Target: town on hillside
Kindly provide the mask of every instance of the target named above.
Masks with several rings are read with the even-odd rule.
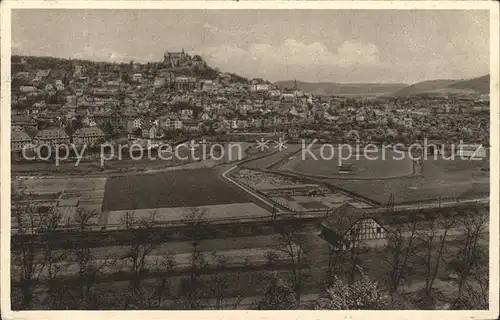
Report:
[[[129,140],[163,140],[220,135],[242,132],[284,132],[290,141],[316,138],[320,141],[379,143],[383,142],[409,144],[414,141],[426,139],[444,142],[461,141],[467,144],[489,144],[489,94],[433,97],[424,95],[405,97],[384,96],[368,99],[345,96],[315,96],[298,88],[296,82],[292,87],[280,89],[277,85],[261,79],[250,79],[212,69],[200,55],[166,51],[163,62],[118,64],[51,58],[14,56],[12,60],[11,153],[17,157],[25,145],[69,143],[97,146],[102,143],[118,143]]]
[[[471,74],[461,61],[471,56],[482,63],[473,41],[450,54],[452,46],[441,43],[468,35],[456,27],[439,29],[434,46],[420,31],[449,20],[434,18],[413,28],[407,19],[382,19],[373,11],[358,18],[359,10],[328,12],[327,30],[316,32],[323,10],[312,10],[300,19],[310,19],[302,40],[293,10],[273,12],[272,19],[257,10],[218,10],[232,13],[225,21],[215,10],[202,10],[203,27],[171,10],[87,10],[82,19],[55,19],[40,10],[29,19],[13,18],[13,53],[11,57],[10,194],[10,237],[10,290],[2,290],[2,301],[10,301],[11,310],[474,310],[491,311],[490,264],[490,237],[495,238],[490,223],[490,160],[498,149],[490,145],[490,76],[464,77]],[[426,43],[403,50],[392,47],[404,39]],[[330,30],[336,30],[346,40],[337,46],[332,44]],[[448,63],[444,66],[432,60],[427,71],[418,68],[441,54]],[[370,33],[384,24],[394,20],[389,32]],[[81,22],[100,25],[98,38]],[[162,28],[153,28],[140,16],[158,20]],[[262,29],[265,19],[284,26]],[[284,34],[260,43],[270,31]],[[60,17],[72,16],[76,10],[58,10]],[[335,83],[344,76],[360,83]],[[478,18],[471,27],[490,26]],[[455,80],[435,79],[447,74],[457,76]],[[369,39],[377,44],[359,43],[351,39]],[[164,54],[152,55],[161,44]],[[398,76],[405,62],[405,77]],[[173,49],[174,43],[189,49]],[[6,319],[19,315],[4,313]],[[356,37],[349,32],[368,34]],[[365,82],[377,78],[385,82]],[[235,54],[237,62],[226,57]]]

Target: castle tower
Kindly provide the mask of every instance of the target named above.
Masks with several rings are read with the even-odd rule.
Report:
[[[164,62],[165,64],[169,63],[169,52],[167,51],[165,51],[164,56]]]

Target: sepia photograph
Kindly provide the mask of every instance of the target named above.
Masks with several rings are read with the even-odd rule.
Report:
[[[498,316],[498,168],[498,2],[437,2],[433,5],[412,3],[395,5],[355,2],[336,7],[335,3],[257,4],[250,2],[179,4],[151,2],[122,4],[97,1],[30,5],[7,1],[2,7],[2,232],[2,317],[8,312],[74,310],[158,310],[447,310],[484,312],[484,320]]]

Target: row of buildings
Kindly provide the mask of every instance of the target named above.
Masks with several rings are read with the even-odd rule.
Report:
[[[247,79],[208,68],[201,57],[181,52],[165,52],[163,63],[133,64],[124,65],[108,64],[103,67],[90,63],[61,63],[61,67],[49,69],[39,69],[35,58],[24,61],[24,67],[21,71],[13,70],[12,103],[12,126],[16,132],[20,130],[33,139],[50,129],[60,129],[65,132],[75,132],[74,128],[90,128],[88,132],[97,132],[98,127],[107,139],[136,136],[147,138],[160,138],[169,136],[169,132],[188,134],[249,130],[260,131],[293,130],[296,137],[335,137],[351,141],[353,136],[358,140],[369,141],[378,136],[408,140],[439,135],[451,139],[475,142],[485,140],[489,135],[488,100],[404,98],[354,99],[334,96],[326,97],[318,96],[299,90],[296,85],[292,88],[282,88],[261,79]]]
[[[91,128],[81,128],[75,131],[70,137],[63,129],[59,128],[46,129],[39,131],[33,138],[25,132],[12,127],[11,134],[11,138],[10,142],[11,152],[21,152],[25,148],[41,146],[42,145],[51,147],[59,145],[64,145],[68,146],[72,143],[80,146],[84,145],[89,146],[95,146],[105,141],[105,135],[102,130],[96,127]]]

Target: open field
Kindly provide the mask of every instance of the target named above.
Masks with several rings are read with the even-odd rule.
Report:
[[[202,252],[205,261],[208,265],[213,266],[217,265],[218,261],[222,256],[225,260],[225,267],[239,267],[247,265],[256,266],[266,266],[268,259],[266,255],[270,248],[265,247],[254,247],[243,249],[233,249],[220,252],[216,255],[213,251]],[[121,259],[123,260],[117,260],[115,264],[106,268],[100,269],[103,274],[108,275],[120,272],[126,272],[130,270],[131,266],[129,260]],[[78,274],[78,264],[64,261],[55,263],[58,269],[58,274],[62,276],[74,275]],[[180,254],[173,254],[172,258],[175,262],[175,267],[179,269],[185,269],[191,266],[192,253],[182,253]],[[162,256],[148,255],[145,259],[145,263],[150,266],[161,265],[167,261],[167,256],[163,255]],[[40,279],[45,279],[48,275],[47,269],[43,269],[40,275]],[[280,259],[287,259],[285,253],[279,252],[277,254]],[[104,264],[107,260],[94,260],[98,264]]]
[[[379,203],[383,205],[387,203],[392,192],[395,204],[435,200],[440,197],[472,199],[486,197],[489,192],[489,173],[480,169],[485,166],[485,162],[477,160],[463,160],[458,157],[454,160],[433,159],[430,155],[424,163],[422,176],[405,176],[405,170],[412,170],[411,160],[389,160],[389,153],[387,153],[387,160],[372,161],[365,159],[351,161],[356,167],[353,174],[337,175],[343,179],[337,179],[335,175],[338,170],[337,163],[333,160],[310,159],[302,160],[298,156],[282,166],[278,170],[289,170],[304,174],[319,175],[312,180],[330,184]],[[383,179],[397,174],[401,174],[401,178],[391,179]]]
[[[489,172],[479,170],[486,165],[485,160],[469,160],[457,158],[453,160],[434,159],[429,157],[430,158],[424,161],[424,170],[425,176],[433,176],[445,179],[463,178],[465,176],[478,181],[489,177]]]
[[[205,212],[204,217],[209,220],[221,220],[228,221],[236,219],[241,219],[265,217],[269,216],[269,212],[265,209],[253,203],[235,203],[231,204],[226,204],[199,206],[195,206]],[[165,208],[159,208],[137,209],[133,211],[136,218],[143,218],[147,219],[154,211],[155,215],[155,221],[160,223],[177,222],[183,220],[187,212],[187,207],[167,207]],[[115,211],[110,211],[105,213],[106,217],[106,222],[108,226],[119,226],[124,227],[123,219],[130,210],[119,210]]]
[[[472,164],[470,161],[461,163],[452,163],[446,164],[432,160],[428,160],[424,162],[424,177],[418,177],[387,180],[328,180],[331,184],[368,198],[385,205],[389,199],[391,193],[394,194],[394,203],[406,203],[437,199],[439,197],[445,197],[469,199],[486,197],[489,192],[489,173],[480,171],[478,164]]]
[[[394,203],[404,203],[419,202],[429,200],[436,200],[440,197],[445,197],[469,199],[480,198],[484,197],[489,191],[489,182],[477,182],[464,180],[458,181],[437,181],[431,178],[419,177],[413,179],[391,180],[376,180],[364,181],[358,180],[339,180],[331,181],[332,185],[337,186],[370,199],[384,205],[388,202],[391,192],[394,196]]]
[[[209,169],[199,169],[195,170],[183,170],[175,171],[112,177],[107,180],[103,206],[103,211],[109,211],[139,209],[160,208],[191,207],[195,206],[246,203],[254,203],[255,199],[237,187],[229,183],[219,176],[216,170]]]
[[[276,234],[268,235],[256,235],[236,237],[230,238],[230,241],[222,238],[208,239],[201,241],[197,248],[200,252],[211,252],[215,250],[220,254],[225,251],[232,250],[240,250],[259,247],[259,248],[270,247],[276,244]],[[165,242],[155,247],[151,253],[154,256],[160,256],[170,254],[184,254],[193,252],[192,242],[188,241],[173,241],[171,242]],[[122,259],[131,247],[120,245],[111,245],[113,246],[98,247],[92,248],[93,257],[98,260],[109,259]],[[62,254],[65,250],[58,249],[53,252],[57,255]],[[35,260],[39,261],[43,259],[43,254],[40,253]],[[13,263],[19,263],[19,257],[14,257]]]
[[[302,151],[287,163],[280,167],[280,169],[294,171],[306,174],[336,177],[382,178],[404,176],[412,174],[412,160],[406,156],[402,160],[402,155],[388,149],[364,154],[362,147],[359,154],[354,149],[350,153],[348,149],[332,149],[326,148],[322,151],[318,148],[311,151],[314,156],[312,156],[308,153],[304,153],[304,157],[302,160]],[[339,165],[349,163],[353,165],[352,173],[344,174],[339,173]],[[369,158],[376,159],[378,160],[372,160]]]

